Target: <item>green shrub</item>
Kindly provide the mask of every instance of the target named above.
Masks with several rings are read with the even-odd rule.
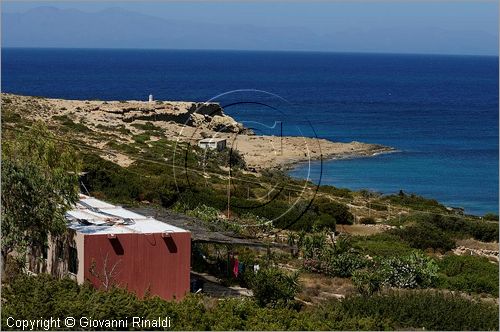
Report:
[[[339,188],[332,186],[328,185],[324,185],[320,187],[320,191],[334,196],[346,198],[351,198],[353,197],[352,193],[349,189],[343,188]]]
[[[324,259],[324,253],[326,246],[326,234],[322,232],[318,233],[313,233],[311,234],[299,233],[298,246],[302,251],[304,259]]]
[[[208,222],[217,222],[219,219],[219,210],[216,209],[203,204],[198,206],[193,210],[188,211],[188,215],[195,217]]]
[[[382,259],[380,269],[386,285],[399,288],[412,288],[432,286],[437,278],[438,266],[434,260],[424,254],[416,252],[408,256],[399,257],[393,257]]]
[[[438,262],[440,268],[439,281],[439,287],[471,293],[488,293],[498,298],[499,292],[499,269],[498,264],[490,262],[487,258],[475,256],[459,256],[451,254],[446,256]]]
[[[161,128],[148,121],[149,122],[143,123],[145,124],[139,123],[132,123],[131,126],[144,131],[158,131],[162,130]]]
[[[52,118],[55,120],[59,121],[65,127],[77,133],[85,133],[92,132],[92,130],[83,124],[74,122],[68,115],[62,115],[60,116],[53,116]]]
[[[374,317],[378,322],[382,319],[389,321],[390,329],[433,330],[498,330],[498,305],[471,301],[461,296],[428,291],[405,291],[403,292],[392,292],[370,296],[354,296],[344,299],[341,304],[343,314],[349,317]],[[336,310],[335,305],[326,306],[324,310]],[[328,316],[323,319],[328,320]]]
[[[354,219],[353,215],[349,212],[349,208],[345,204],[334,202],[328,199],[320,198],[315,201],[314,205],[319,214],[323,214],[331,216],[335,221],[336,224],[353,224]]]
[[[446,207],[434,199],[429,199],[413,194],[407,194],[402,191],[397,195],[389,195],[384,197],[383,199],[393,204],[409,207],[413,209],[420,210],[426,210],[440,212],[447,212]]]
[[[364,217],[360,219],[360,224],[371,225],[376,224],[376,222],[374,218],[372,217]]]
[[[499,221],[499,215],[494,213],[486,213],[483,217],[484,220],[495,221]]]
[[[397,256],[410,254],[414,249],[405,242],[400,239],[397,235],[386,232],[381,233],[368,236],[357,236],[352,238],[352,245],[358,251],[371,256]]]
[[[367,296],[371,295],[377,292],[382,288],[384,281],[384,276],[380,270],[367,268],[365,269],[361,269],[354,271],[352,276],[352,280],[356,288],[360,294]]]
[[[137,135],[134,135],[133,138],[134,141],[139,144],[144,144],[148,141],[150,140],[150,135],[146,134],[141,134]]]
[[[360,293],[364,295],[369,295],[380,290],[382,286],[386,286],[400,288],[420,288],[433,286],[437,279],[438,265],[433,259],[419,252],[415,252],[410,255],[399,257],[378,258],[371,262],[365,264],[365,268],[356,270],[352,272],[352,279],[354,284]]]
[[[244,169],[246,168],[246,164],[245,160],[243,156],[238,150],[234,149],[230,148],[232,149],[229,149],[229,161],[228,166],[230,166],[232,170],[233,169]]]
[[[95,126],[99,129],[107,131],[114,131],[122,134],[129,135],[131,134],[131,131],[127,128],[123,124],[115,126],[108,126],[100,124],[98,124]]]
[[[251,286],[256,300],[261,306],[272,306],[287,305],[291,304],[295,296],[300,290],[297,273],[289,274],[278,269],[269,267],[269,268],[260,269],[251,282]]]
[[[313,227],[314,229],[318,230],[322,230],[335,231],[336,227],[336,219],[332,216],[328,214],[323,213],[319,215],[319,216],[315,221]]]
[[[448,237],[463,238],[471,236],[478,240],[489,242],[498,240],[499,233],[499,227],[498,223],[486,222],[486,221],[466,219],[462,217],[425,214],[417,213],[403,218],[402,223],[395,223],[399,225],[403,224],[416,223],[432,229],[433,228],[437,228],[446,234]]]
[[[406,226],[402,228],[391,231],[391,233],[395,234],[412,247],[418,249],[426,250],[427,249],[432,249],[436,251],[446,252],[452,249],[456,246],[455,241],[447,234],[434,225],[429,223],[421,224],[417,224]]]
[[[367,259],[356,253],[350,252],[347,252],[339,254],[333,254],[330,259],[327,263],[326,271],[329,275],[337,277],[350,277],[357,270],[363,268],[368,264]]]
[[[98,291],[87,285],[77,285],[75,281],[68,279],[58,280],[44,274],[36,276],[23,276],[2,287],[1,323],[3,329],[8,329],[6,319],[10,316],[17,319],[64,318],[70,316],[78,321],[80,317],[91,317],[95,319],[122,319],[135,316],[153,319],[170,316],[172,324],[171,330],[380,330],[415,330],[419,329],[434,330],[498,330],[498,305],[473,301],[463,297],[427,291],[387,292],[370,296],[349,296],[342,300],[330,300],[319,306],[312,306],[298,310],[289,306],[261,307],[252,299],[229,298],[217,300],[200,295],[190,295],[178,302],[169,302],[156,297],[148,297],[140,299],[125,290],[114,288],[107,291]]]
[[[1,119],[3,123],[19,123],[24,119],[17,113],[16,113],[3,109],[2,108]]]
[[[476,240],[487,242],[498,241],[499,235],[499,223],[481,222],[475,222],[471,221],[469,225],[469,232]]]

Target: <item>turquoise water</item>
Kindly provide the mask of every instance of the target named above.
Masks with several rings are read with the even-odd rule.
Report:
[[[74,99],[100,99],[104,100],[145,99],[150,92],[158,99],[205,101],[224,92],[237,89],[260,89],[279,95],[292,103],[288,104],[271,95],[260,93],[235,93],[217,97],[228,113],[240,121],[271,126],[277,121],[282,121],[284,134],[314,136],[342,142],[357,141],[383,144],[397,148],[400,152],[369,158],[323,162],[321,183],[356,189],[369,189],[385,193],[393,193],[402,190],[438,199],[447,205],[464,207],[468,213],[480,214],[498,211],[498,57],[350,54],[274,52],[118,50],[5,49],[2,53],[2,88],[4,92]],[[297,177],[305,176],[306,166],[300,165],[289,173]],[[311,171],[314,179],[318,180],[321,168],[319,163],[314,163]],[[276,134],[275,130],[262,127],[257,132]]]

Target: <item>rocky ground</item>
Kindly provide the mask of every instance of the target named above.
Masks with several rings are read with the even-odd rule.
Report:
[[[22,116],[47,122],[56,121],[67,118],[77,124],[81,124],[96,132],[106,133],[113,132],[117,135],[117,139],[132,142],[132,136],[145,132],[139,127],[149,123],[160,130],[168,139],[195,144],[202,138],[214,137],[227,139],[228,145],[238,150],[244,157],[249,170],[257,170],[265,168],[287,167],[292,164],[309,160],[366,156],[393,151],[393,149],[385,146],[357,142],[337,143],[322,139],[299,137],[260,136],[245,128],[231,117],[225,114],[222,108],[217,103],[206,103],[163,101],[148,102],[134,101],[66,100],[2,94],[2,101],[22,105],[31,110]],[[110,158],[124,167],[131,163],[130,158],[118,154]],[[88,143],[102,149],[99,142],[89,141]],[[153,141],[160,138],[152,136],[148,140]]]

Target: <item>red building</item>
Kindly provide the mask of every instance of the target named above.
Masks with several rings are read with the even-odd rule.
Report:
[[[182,299],[190,290],[190,278],[191,236],[190,232],[163,222],[130,211],[81,194],[81,198],[74,209],[67,212],[68,232],[62,237],[52,240],[47,252],[46,265],[31,267],[38,272],[47,272],[60,276],[69,275],[81,283],[89,281],[97,288],[105,289],[115,286],[124,287],[141,297],[147,292],[165,299]]]

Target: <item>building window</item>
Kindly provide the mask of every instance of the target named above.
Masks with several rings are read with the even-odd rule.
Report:
[[[78,264],[77,253],[77,249],[73,247],[70,247],[69,250],[69,255],[68,270],[70,273],[77,274],[78,270]]]

